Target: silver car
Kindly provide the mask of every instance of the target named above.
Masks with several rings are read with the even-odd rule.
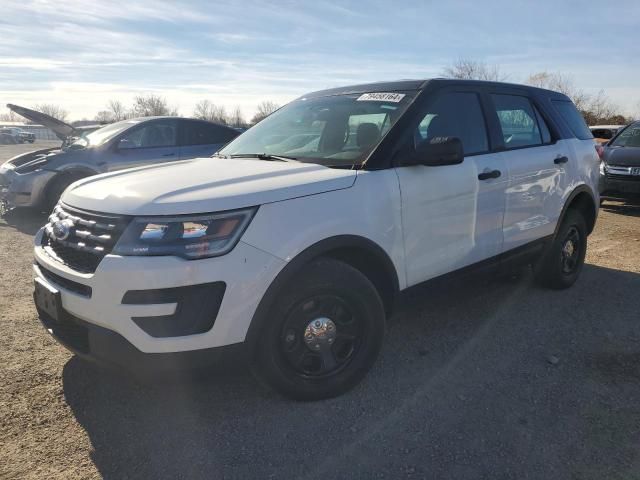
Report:
[[[29,118],[50,128],[63,140],[63,147],[34,151],[17,156],[0,166],[0,215],[13,208],[27,206],[51,210],[64,190],[72,183],[85,177],[107,172],[162,162],[182,160],[211,155],[239,134],[237,130],[226,126],[199,120],[175,117],[149,117],[125,120],[108,125],[76,139],[70,144],[66,138],[79,135],[75,128],[57,120],[47,124],[42,117]],[[20,108],[23,117],[26,109]]]

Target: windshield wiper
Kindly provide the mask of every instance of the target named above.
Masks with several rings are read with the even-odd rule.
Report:
[[[263,153],[261,154],[237,154],[229,155],[228,159],[229,158],[256,158],[261,160],[274,161],[294,162],[298,162],[298,158],[294,157],[279,155],[275,155]]]

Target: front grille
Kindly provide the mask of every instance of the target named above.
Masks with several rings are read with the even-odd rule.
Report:
[[[88,286],[65,278],[50,271],[39,263],[36,263],[36,267],[47,280],[55,285],[88,298],[91,298],[92,294],[92,288]]]
[[[103,258],[110,253],[129,222],[129,217],[106,215],[86,212],[57,205],[49,218],[49,222],[45,227],[42,246],[48,255],[72,269],[82,273],[94,273]],[[59,228],[64,220],[63,230]]]
[[[606,177],[607,179],[619,181],[638,182],[640,182],[640,175],[632,175],[618,174],[608,173],[607,171]]]

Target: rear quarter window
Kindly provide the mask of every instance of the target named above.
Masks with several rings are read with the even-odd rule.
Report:
[[[583,140],[593,139],[593,136],[586,123],[583,117],[571,101],[551,100],[556,109],[569,127],[576,138]]]

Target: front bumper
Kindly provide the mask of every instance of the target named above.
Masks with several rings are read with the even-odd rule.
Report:
[[[150,374],[155,372],[176,371],[197,368],[201,368],[230,361],[244,360],[246,352],[243,344],[239,343],[226,347],[221,347],[192,351],[172,353],[144,353],[137,349],[121,335],[111,330],[84,321],[63,310],[60,318],[54,320],[47,314],[39,309],[38,313],[42,324],[53,337],[59,343],[83,359],[96,363],[102,366],[120,368],[126,370],[133,370],[137,373]]]
[[[599,183],[599,190],[601,198],[640,199],[640,176],[636,175],[620,174],[613,173],[609,170],[605,175],[600,174]]]
[[[17,207],[36,207],[40,205],[44,199],[46,187],[47,183],[55,176],[55,172],[43,170],[38,170],[23,174],[16,173],[12,168],[3,167],[0,167],[0,203],[4,204],[7,211]]]
[[[49,256],[41,245],[42,230],[36,235],[34,251],[35,255],[34,276],[59,291],[63,310],[73,318],[118,334],[139,351],[145,353],[163,353],[192,351],[224,346],[243,342],[258,304],[267,288],[284,265],[284,261],[240,241],[229,254],[219,257],[190,261],[168,256],[150,257],[126,257],[107,254],[92,274],[77,273]],[[226,289],[211,329],[200,333],[177,336],[152,336],[136,321],[142,318],[151,323],[155,317],[162,322],[176,314],[177,303],[128,302],[125,298],[130,292],[168,289],[224,282]],[[91,290],[90,296],[78,286]]]

